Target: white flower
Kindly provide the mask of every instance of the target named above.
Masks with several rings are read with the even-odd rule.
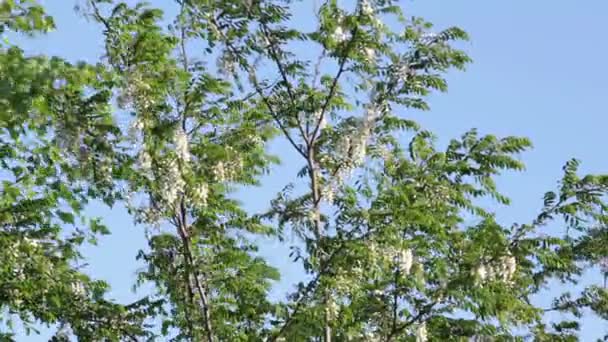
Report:
[[[181,129],[177,129],[174,136],[174,141],[176,149],[176,152],[179,158],[185,162],[190,162],[190,154],[188,142],[188,137],[186,133]]]
[[[411,69],[410,71],[409,65],[405,64],[401,64],[397,69],[396,75],[398,79],[404,81],[408,79],[411,73]]]
[[[85,289],[83,285],[80,281],[76,281],[71,283],[72,292],[78,296],[83,296],[85,293]]]
[[[204,206],[207,204],[207,200],[209,192],[209,189],[207,184],[205,183],[201,183],[193,189],[193,198],[198,202]]]
[[[226,170],[223,162],[219,161],[214,167],[212,171],[213,174],[215,178],[218,182],[224,182],[226,179]]]
[[[233,74],[236,70],[236,63],[229,56],[225,56],[221,58],[220,59],[218,65],[220,70],[225,73],[229,74]]]
[[[332,36],[333,39],[338,42],[342,42],[346,41],[348,37],[343,28],[341,27],[343,26],[337,26]]]
[[[369,0],[361,0],[360,3],[362,14],[370,16],[369,15],[375,14],[374,13],[374,9],[371,4]]]
[[[40,245],[39,242],[33,239],[27,238],[29,237],[24,237],[24,242],[28,245],[32,247],[38,247]]]
[[[515,257],[508,255],[510,256],[506,256],[501,259],[502,265],[501,265],[503,280],[507,281],[511,279],[515,275],[517,267],[517,263]]]
[[[484,266],[483,264],[478,267],[477,268],[475,274],[476,272],[477,277],[483,281],[484,281],[487,279],[488,275],[488,271],[485,265]]]
[[[310,210],[309,213],[309,218],[312,222],[316,222],[320,220],[320,213],[316,210]]]
[[[409,249],[405,249],[400,252],[397,262],[398,262],[398,267],[401,273],[405,275],[409,275],[413,264],[413,254],[411,250]]]
[[[364,48],[364,53],[367,60],[372,61],[375,59],[375,49],[369,47],[365,47],[367,48]]]
[[[16,280],[23,280],[25,279],[25,275],[23,266],[18,264],[13,268],[12,273]]]
[[[357,144],[353,147],[352,161],[355,166],[361,165],[365,160],[366,154],[367,137],[363,135],[362,134],[361,139],[364,140]]]
[[[138,163],[140,168],[144,170],[150,170],[152,166],[152,159],[148,152],[144,149],[139,153],[138,159]]]
[[[428,334],[425,321],[419,325],[416,331],[416,342],[426,342],[428,339]]]
[[[185,183],[181,175],[178,164],[175,160],[171,160],[167,166],[167,168],[165,171],[164,178],[161,183],[161,196],[167,204],[174,204],[178,198],[180,193],[182,193],[185,185]]]
[[[381,115],[383,111],[381,106],[374,104],[369,104],[367,107],[365,114],[365,117],[364,126],[365,124],[367,129],[371,128],[371,127],[377,118],[378,119]]]
[[[321,110],[318,110],[314,112],[314,117],[316,122],[319,126],[319,129],[324,129],[327,125],[326,115],[322,115]]]
[[[145,126],[145,125],[144,121],[140,118],[138,117],[133,120],[132,121],[129,127],[128,133],[131,138],[134,138],[138,136],[140,132],[144,130]]]
[[[333,300],[330,299],[328,305],[327,303],[326,311],[330,319],[334,319],[338,316],[339,310],[340,309],[338,304]]]
[[[335,197],[335,192],[333,186],[330,184],[322,188],[321,195],[321,196],[327,203],[332,204],[333,204]]]
[[[421,40],[428,43],[429,42],[433,42],[431,41],[438,37],[438,34],[433,32],[425,32],[427,33],[423,33],[421,37]]]

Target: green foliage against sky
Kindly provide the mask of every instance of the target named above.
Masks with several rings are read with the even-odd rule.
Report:
[[[590,286],[580,293],[560,293],[550,287],[557,281],[577,285],[583,272],[598,265],[608,274],[608,234],[605,198],[608,190],[608,175],[580,175],[577,160],[567,161],[555,189],[546,192],[542,209],[533,221],[501,225],[481,201],[511,202],[497,188],[494,180],[504,172],[525,170],[518,155],[532,146],[528,138],[482,136],[472,129],[439,150],[431,133],[407,117],[410,110],[430,110],[427,94],[447,91],[446,71],[464,68],[471,61],[456,44],[469,36],[457,27],[438,30],[421,18],[403,16],[400,0],[310,1],[315,14],[306,30],[293,24],[294,0],[174,0],[179,13],[172,19],[144,2],[89,0],[79,2],[79,11],[104,33],[105,55],[97,64],[71,63],[54,56],[29,56],[7,38],[0,48],[0,157],[2,182],[0,196],[0,337],[12,341],[14,321],[33,329],[44,323],[58,328],[54,341],[269,341],[577,341],[582,316],[591,312],[608,322],[608,293],[603,286]],[[81,245],[96,243],[96,238],[119,227],[105,227],[103,218],[88,217],[83,210],[90,201],[127,206],[134,221],[145,231],[149,247],[137,256],[146,266],[132,283],[153,285],[153,293],[130,304],[107,300],[108,284],[82,272]],[[300,159],[301,168],[262,213],[248,213],[233,196],[234,190],[247,185],[254,192],[264,174],[273,177],[273,165],[281,161],[267,151],[269,142],[281,139]],[[53,20],[35,0],[4,0],[0,5],[0,34],[42,35],[55,27]],[[268,293],[281,274],[257,254],[259,235],[286,244],[296,241],[286,257],[303,266],[302,282],[276,301]],[[558,293],[551,307],[536,307],[533,298]],[[550,323],[542,319],[551,311],[563,312],[562,321]],[[131,122],[128,129],[118,123]]]

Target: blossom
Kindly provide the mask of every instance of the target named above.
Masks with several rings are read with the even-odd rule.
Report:
[[[475,272],[478,278],[484,281],[487,279],[488,275],[488,271],[486,266],[482,264],[483,265],[478,266]]]
[[[335,319],[338,315],[339,310],[339,306],[335,301],[330,299],[326,307],[326,311],[330,319]]]
[[[39,242],[33,239],[26,237],[24,237],[24,242],[29,246],[34,247],[38,247],[40,245]]]
[[[322,115],[322,111],[320,110],[318,110],[313,113],[316,122],[319,126],[319,129],[324,129],[327,125],[326,115]]]
[[[79,281],[74,281],[76,282],[72,282],[71,285],[72,292],[78,296],[83,296],[85,293],[85,289],[83,284]]]
[[[179,158],[185,162],[190,162],[190,154],[188,142],[188,137],[186,133],[181,129],[177,129],[174,136],[174,141],[176,149],[176,152]]]
[[[212,172],[215,178],[218,182],[224,182],[226,179],[226,170],[223,162],[221,161],[220,161],[213,167]]]
[[[152,165],[152,159],[148,152],[144,149],[139,153],[138,158],[138,163],[140,168],[144,170],[148,170],[151,169]]]
[[[398,265],[399,270],[402,274],[407,275],[410,273],[413,263],[413,254],[411,250],[412,249],[405,249],[400,252],[397,259]]]
[[[199,183],[193,190],[193,196],[194,200],[198,202],[204,206],[207,204],[207,200],[209,193],[209,189],[207,184],[205,183]]]
[[[348,37],[347,35],[342,27],[343,26],[337,26],[332,36],[333,39],[338,42],[342,42],[346,41]]]
[[[367,60],[372,61],[375,59],[375,49],[368,47],[364,48],[364,51],[363,51]]]
[[[170,204],[174,204],[178,198],[179,194],[182,193],[185,185],[185,183],[182,177],[176,160],[171,160],[168,164],[165,170],[164,178],[161,182],[161,187],[160,191],[161,197],[166,203]]]
[[[331,184],[328,185],[322,188],[321,192],[321,196],[327,203],[332,204],[333,204],[335,197],[335,190]]]
[[[409,65],[405,64],[402,64],[398,66],[396,70],[396,76],[398,80],[402,80],[403,81],[407,80],[412,73],[411,69],[410,69]]]
[[[511,279],[514,275],[516,271],[517,267],[517,263],[515,258],[513,256],[509,255],[504,257],[501,260],[501,268],[503,279],[503,280],[507,281]]]
[[[236,64],[233,59],[229,56],[224,56],[219,59],[219,61],[218,66],[221,71],[228,74],[234,74],[236,70]]]
[[[361,0],[360,3],[361,10],[363,15],[369,15],[367,16],[374,14],[374,9],[371,3],[370,4],[370,0]]]
[[[139,117],[137,117],[130,123],[129,130],[128,134],[133,138],[137,136],[140,132],[144,130],[145,126],[145,124],[143,120]]]
[[[425,322],[422,322],[422,323],[418,325],[416,332],[416,342],[426,342],[428,339],[428,333]]]

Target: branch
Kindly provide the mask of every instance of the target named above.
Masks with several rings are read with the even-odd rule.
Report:
[[[341,76],[344,71],[346,62],[349,54],[354,44],[359,28],[355,27],[352,32],[352,36],[343,52],[343,55],[339,65],[338,71],[336,75],[333,79],[332,84],[330,87],[329,93],[322,107],[320,115],[315,128],[310,138],[311,142],[311,145],[313,145],[317,134],[320,129],[321,123],[324,119],[324,117],[337,88],[338,83]]]
[[[269,29],[266,23],[264,23],[261,30],[269,44],[270,48],[270,56],[277,66],[282,79],[284,83],[293,108],[295,111],[298,107],[296,104],[296,98],[288,78],[284,65],[282,64],[276,49],[274,42],[269,33]],[[308,136],[303,127],[299,117],[299,115],[296,111],[295,116],[298,123],[298,128],[302,137],[308,147],[309,143]]]
[[[264,93],[261,86],[258,81],[254,70],[245,62],[241,61],[241,66],[249,75],[256,92],[262,99],[274,120],[290,143],[296,150],[301,155],[306,159],[306,154],[294,140],[289,133],[287,129],[280,120],[279,116],[274,110],[268,98]],[[221,30],[217,29],[226,46],[234,56],[238,56],[239,54],[237,50]],[[207,19],[210,20],[211,24],[219,28],[220,26],[214,17],[210,16]],[[205,20],[205,16],[200,14],[197,10],[197,14]],[[196,8],[191,7],[195,12]]]
[[[285,321],[279,332],[274,335],[270,340],[270,342],[275,342],[286,330],[293,322],[295,318],[304,305],[306,299],[308,299],[310,294],[315,290],[322,276],[326,275],[331,268],[331,264],[336,257],[340,253],[345,249],[347,242],[350,242],[359,240],[363,240],[369,237],[375,231],[369,230],[368,232],[354,240],[348,240],[355,232],[350,231],[338,248],[334,250],[324,262],[324,263],[317,275],[307,284],[300,298],[295,302],[295,307],[289,317]]]

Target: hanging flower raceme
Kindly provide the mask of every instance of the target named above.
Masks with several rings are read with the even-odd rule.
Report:
[[[188,163],[190,160],[190,153],[189,148],[188,137],[186,133],[181,129],[175,130],[174,141],[177,157],[184,162]]]
[[[345,41],[348,39],[348,35],[347,34],[344,30],[342,26],[338,25],[340,26],[337,26],[332,35],[332,39],[337,42],[340,43]]]
[[[144,122],[140,117],[136,117],[136,118],[132,120],[129,126],[128,134],[131,139],[136,139],[139,134],[144,130],[145,126]]]
[[[371,0],[360,0],[359,3],[361,9],[361,13],[364,15],[369,16],[374,14],[374,9],[370,1]]]
[[[401,250],[397,256],[396,260],[397,266],[399,270],[402,275],[409,275],[411,271],[413,265],[414,259],[412,251],[408,247],[408,249]]]
[[[332,320],[337,318],[340,308],[338,304],[332,299],[330,299],[329,302],[326,307],[326,312],[329,318]]]
[[[207,201],[209,194],[209,188],[207,184],[203,182],[201,182],[194,187],[192,193],[192,198],[196,204],[203,205],[201,206],[205,206],[207,205]]]
[[[152,159],[149,153],[147,152],[145,148],[139,152],[138,157],[138,165],[142,170],[147,171],[151,169],[152,167]]]
[[[366,59],[371,62],[375,60],[376,54],[376,50],[370,47],[365,47],[363,51]]]
[[[175,159],[171,159],[167,164],[163,174],[163,178],[160,182],[160,195],[164,202],[170,205],[175,204],[179,197],[180,193],[183,193],[185,183],[183,179],[177,162]]]
[[[84,285],[79,281],[74,281],[73,283],[72,281],[71,288],[73,293],[78,296],[84,296],[86,292]]]
[[[427,342],[428,340],[428,333],[427,329],[426,324],[427,323],[423,322],[419,324],[416,330],[416,342]]]
[[[513,256],[509,255],[502,258],[501,259],[500,270],[502,274],[502,277],[505,282],[507,282],[511,280],[515,274],[517,269],[517,262],[516,260]]]
[[[318,110],[314,112],[313,117],[315,121],[314,123],[319,125],[319,129],[324,129],[327,125],[327,121],[326,116],[328,115],[322,115],[322,114],[321,110]]]
[[[510,255],[510,254],[500,258],[497,264],[480,264],[474,271],[474,275],[482,282],[489,281],[500,280],[506,283],[510,283],[515,275],[517,270],[517,262],[514,256]]]
[[[485,281],[488,277],[488,270],[486,266],[482,264],[477,267],[475,271],[476,276],[482,281]]]

